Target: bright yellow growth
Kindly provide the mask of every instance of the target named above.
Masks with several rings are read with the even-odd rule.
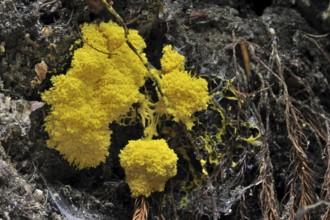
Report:
[[[124,168],[126,176],[126,180],[130,188],[133,197],[137,197],[142,195],[148,197],[153,192],[163,192],[165,184],[168,179],[176,175],[177,171],[177,167],[176,166],[178,158],[172,149],[171,150],[164,139],[160,139],[158,140],[142,140],[130,141],[122,151],[119,156],[121,166]]]
[[[179,121],[186,125],[189,130],[194,126],[193,120],[194,121],[193,115],[195,112],[203,110],[207,108],[210,97],[208,93],[208,86],[207,81],[203,79],[190,76],[188,72],[182,69],[183,61],[182,63],[179,57],[181,56],[170,47],[166,46],[163,51],[164,54],[162,60],[161,60],[163,71],[168,73],[163,75],[160,81],[160,86],[164,95],[167,100],[163,100],[163,103],[159,103],[159,111],[168,114],[172,115],[174,117],[174,121],[179,122]]]
[[[51,111],[45,120],[45,129],[49,135],[48,146],[55,148],[71,163],[75,165],[79,168],[94,167],[103,162],[108,155],[108,150],[111,131],[109,130],[108,125],[122,115],[127,113],[130,109],[133,103],[137,102],[140,96],[139,89],[144,83],[145,79],[148,75],[148,71],[144,65],[147,61],[145,55],[142,51],[146,46],[143,40],[135,30],[130,30],[128,38],[137,50],[144,61],[144,63],[126,43],[123,28],[112,22],[98,24],[86,24],[82,26],[82,30],[83,37],[86,42],[83,47],[75,51],[71,68],[66,75],[55,76],[51,79],[53,83],[53,87],[42,94],[42,99],[46,102],[51,105]]]
[[[74,52],[72,66],[66,75],[55,76],[51,79],[54,87],[42,94],[42,99],[51,106],[51,110],[45,121],[45,129],[49,135],[48,146],[56,149],[72,164],[80,168],[95,167],[105,160],[109,153],[110,139],[111,132],[108,128],[109,124],[127,114],[135,102],[140,104],[138,111],[144,129],[145,141],[131,141],[121,155],[121,160],[128,176],[128,181],[134,196],[147,195],[154,191],[162,191],[166,180],[177,172],[175,166],[177,158],[173,151],[169,149],[164,140],[151,140],[154,136],[158,136],[157,127],[159,116],[164,114],[172,116],[174,121],[184,123],[188,129],[192,128],[194,119],[193,114],[197,111],[206,109],[209,98],[206,81],[189,75],[184,69],[184,57],[169,46],[165,46],[163,51],[164,55],[161,60],[162,72],[154,69],[149,71],[146,67],[148,61],[143,51],[146,46],[144,41],[136,30],[129,30],[128,40],[134,47],[139,56],[134,51],[127,43],[123,28],[112,22],[102,24],[86,24],[82,26],[84,45]],[[139,90],[149,76],[156,82],[160,102],[153,103],[148,94],[141,94]],[[132,149],[132,145],[137,149]]]
[[[163,49],[163,56],[161,60],[161,64],[162,70],[166,73],[170,72],[174,70],[183,71],[184,69],[184,65],[185,57],[183,56],[173,49],[171,45],[166,45]]]

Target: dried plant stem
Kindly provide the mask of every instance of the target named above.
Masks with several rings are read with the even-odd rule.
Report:
[[[141,197],[136,198],[134,207],[134,211],[132,220],[146,220],[148,219],[148,215],[149,207],[147,202],[144,196],[139,196]]]
[[[326,121],[327,137],[326,150],[327,148],[328,161],[327,170],[324,177],[324,181],[322,187],[322,193],[324,200],[329,201],[330,201],[330,128],[329,121]],[[322,220],[325,220],[330,219],[330,209],[329,205],[326,209],[326,211],[322,216]]]
[[[261,204],[264,219],[267,220],[279,220],[279,205],[277,200],[276,195],[274,184],[274,179],[272,173],[273,169],[269,154],[269,151],[268,144],[266,144],[261,147],[263,148],[260,154],[259,159],[260,157],[259,166],[259,178],[260,178],[262,182],[261,184],[261,188],[259,196]]]
[[[292,144],[292,149],[294,158],[293,161],[293,174],[289,177],[291,178],[288,182],[288,188],[290,189],[288,193],[289,199],[285,207],[286,211],[283,213],[290,213],[288,217],[290,219],[294,219],[297,207],[305,206],[314,202],[315,200],[313,185],[312,171],[308,164],[309,160],[302,146],[304,144],[308,142],[302,131],[300,113],[298,109],[293,106],[286,82],[285,83],[283,72],[284,67],[281,63],[281,60],[277,50],[277,46],[274,40],[272,47],[272,51],[270,55],[271,60],[269,65],[268,65],[252,51],[253,58],[267,70],[269,74],[275,78],[281,86],[283,93],[279,104],[284,103],[284,117],[286,126],[286,130],[288,138]],[[278,68],[275,73],[270,66],[274,65]],[[291,198],[295,198],[293,202]]]

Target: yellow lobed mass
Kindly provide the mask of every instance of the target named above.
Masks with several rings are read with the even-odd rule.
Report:
[[[157,135],[156,128],[159,114],[171,115],[174,121],[184,123],[188,129],[192,129],[194,119],[193,114],[197,111],[206,109],[209,98],[206,80],[190,76],[188,72],[184,70],[184,57],[177,52],[169,45],[164,47],[163,54],[161,61],[162,71],[154,69],[148,70],[145,66],[148,62],[143,50],[146,46],[143,39],[136,30],[129,30],[128,39],[139,55],[139,57],[126,42],[123,28],[112,22],[107,23],[103,22],[99,24],[84,24],[81,29],[84,41],[83,46],[75,51],[71,67],[66,74],[52,77],[53,87],[43,93],[42,98],[47,104],[51,105],[51,110],[45,120],[45,129],[49,135],[48,146],[57,149],[70,163],[81,169],[89,167],[95,167],[105,160],[109,153],[110,139],[111,132],[107,126],[130,111],[132,104],[140,102],[139,115],[150,123],[144,133],[150,138]],[[144,95],[139,92],[139,88],[144,85],[146,79],[152,75],[164,96],[160,95],[158,103],[153,104]],[[144,192],[161,190],[164,184],[156,181],[149,190],[150,186],[140,189]],[[168,145],[164,142],[159,141],[159,145]],[[137,192],[133,195],[137,195],[141,192]],[[154,105],[155,109],[150,108]],[[141,150],[145,149],[142,145]]]
[[[161,60],[162,69],[165,73],[160,80],[160,86],[164,95],[167,100],[162,103],[159,103],[159,111],[166,114],[172,115],[174,121],[183,123],[189,130],[193,127],[194,123],[193,113],[203,110],[207,108],[210,97],[208,91],[208,82],[204,79],[190,76],[188,72],[184,70],[183,66],[184,64],[184,57],[172,49],[172,46],[166,46],[163,50],[163,56]]]
[[[130,141],[120,153],[119,157],[121,166],[125,169],[126,179],[131,191],[132,197],[144,196],[148,197],[153,192],[163,192],[165,184],[168,179],[176,175],[177,171],[177,166],[176,166],[178,158],[174,151],[170,148],[164,139],[157,140],[140,140]]]
[[[134,30],[130,30],[128,37],[142,58],[143,62],[126,43],[123,28],[112,22],[106,23],[101,22],[100,25],[94,24],[86,24],[82,26],[81,32],[86,43],[74,52],[72,66],[66,74],[52,77],[53,87],[42,94],[42,98],[47,104],[51,105],[51,111],[45,120],[45,129],[49,135],[48,146],[57,149],[71,164],[75,165],[80,169],[88,167],[95,167],[105,160],[108,155],[108,148],[110,145],[110,132],[108,125],[115,120],[121,115],[126,114],[130,109],[133,103],[137,102],[140,96],[139,89],[144,83],[145,79],[148,75],[148,71],[144,65],[147,61],[145,55],[142,51],[146,46],[141,36]]]
[[[170,45],[166,45],[163,49],[163,55],[161,60],[161,64],[162,70],[166,73],[170,72],[174,70],[179,71],[183,71],[184,69],[184,65],[185,57],[178,53],[178,52],[172,49],[174,48]]]

